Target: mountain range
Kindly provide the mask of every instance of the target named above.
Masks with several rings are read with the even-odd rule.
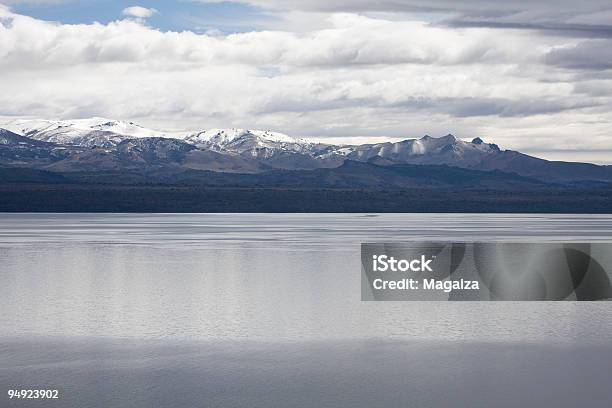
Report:
[[[502,149],[477,137],[468,142],[449,135],[437,138],[427,136],[395,142],[355,145],[338,145],[312,142],[276,132],[240,129],[213,129],[192,133],[166,133],[144,128],[134,123],[100,118],[66,121],[34,120],[17,120],[0,123],[0,174],[5,181],[15,182],[52,181],[60,182],[133,183],[159,183],[304,188],[430,188],[445,187],[511,189],[541,188],[545,186],[592,186],[612,184],[612,167],[583,163],[548,161],[515,151]]]

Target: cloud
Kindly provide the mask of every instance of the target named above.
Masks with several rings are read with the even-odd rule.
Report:
[[[137,18],[144,19],[151,17],[157,13],[157,10],[153,8],[147,8],[139,6],[132,6],[124,9],[122,13],[124,16]]]
[[[612,69],[612,41],[598,40],[591,40],[578,43],[574,45],[559,47],[553,49],[545,55],[545,59],[548,64],[570,69],[603,70]]]
[[[446,113],[455,117],[474,117],[497,116],[504,118],[527,117],[538,115],[548,115],[570,110],[575,110],[597,106],[597,101],[581,100],[569,101],[561,99],[534,96],[528,99],[521,99],[515,100],[498,97],[492,98],[457,97],[453,98],[410,98],[395,105],[429,111]]]
[[[588,80],[586,81],[579,82],[574,85],[574,92],[580,94],[584,94],[588,95],[592,97],[609,97],[612,93],[612,80]]]
[[[489,0],[380,0],[376,1],[366,0],[238,0],[238,2],[266,9],[281,11],[334,12],[363,13],[371,12],[394,13],[428,13],[458,17],[467,17],[518,23],[554,21],[564,21],[582,24],[607,24],[611,21],[601,17],[612,11],[612,6],[608,0],[586,0],[578,2],[571,0],[516,0],[509,2],[496,2]],[[213,3],[224,1],[198,0],[204,3]]]
[[[512,29],[535,30],[556,35],[612,38],[612,26],[610,18],[612,14],[612,5],[609,0],[586,0],[578,2],[571,0],[519,0],[502,2],[488,0],[333,0],[241,0],[239,2],[270,10],[288,13],[297,11],[312,12],[383,13],[401,13],[431,15],[433,20],[457,27],[484,27],[500,29]],[[199,0],[205,3],[213,3],[219,1]]]
[[[612,94],[604,92],[594,95],[597,84],[609,84],[611,73],[602,70],[610,59],[608,39],[577,39],[564,36],[538,35],[522,30],[478,27],[458,28],[418,21],[352,13],[317,14],[319,26],[298,31],[286,29],[210,35],[191,32],[162,32],[144,24],[139,16],[103,24],[66,24],[47,22],[17,14],[0,7],[0,75],[4,89],[0,96],[0,116],[18,116],[64,118],[100,116],[134,120],[148,126],[167,129],[192,130],[215,127],[239,127],[273,129],[298,136],[343,138],[376,137],[399,138],[454,133],[461,137],[482,136],[486,139],[511,148],[574,148],[586,134],[592,147],[612,149],[609,130],[612,119]]]
[[[601,38],[612,38],[612,25],[588,24],[576,24],[553,22],[510,22],[491,20],[452,19],[445,22],[445,25],[454,27],[473,28],[513,29],[530,30],[540,31],[549,34],[554,35],[574,37]]]
[[[14,15],[10,18],[11,26],[4,28],[0,42],[1,65],[30,63],[43,64],[47,67],[85,63],[132,62],[145,61],[149,63],[164,61],[174,66],[184,64],[219,65],[235,63],[261,67],[275,66],[289,70],[301,67],[329,67],[412,64],[430,64],[451,65],[481,62],[495,64],[520,61],[531,58],[539,50],[527,47],[527,38],[509,37],[502,41],[494,39],[487,30],[465,30],[461,32],[431,26],[421,22],[395,22],[337,13],[328,19],[328,28],[301,34],[276,31],[249,32],[222,36],[200,35],[190,32],[161,32],[145,26],[136,21],[123,20],[107,24],[75,25],[59,25]]]
[[[273,9],[348,12],[371,11],[443,11],[479,13],[490,12],[510,11],[515,12],[526,9],[537,10],[548,8],[555,12],[571,10],[596,10],[609,6],[609,2],[605,0],[584,0],[578,4],[573,0],[517,0],[510,2],[493,2],[489,0],[380,0],[376,1],[366,0],[238,0],[237,2]],[[199,0],[204,3],[212,3],[225,1]]]

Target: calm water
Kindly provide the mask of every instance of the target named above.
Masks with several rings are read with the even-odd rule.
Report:
[[[46,386],[60,389],[63,398],[52,406],[106,407],[209,406],[483,406],[607,406],[612,402],[609,386],[612,367],[612,309],[611,302],[503,303],[382,303],[360,302],[359,244],[363,241],[516,239],[574,241],[612,241],[612,216],[596,216],[275,214],[141,215],[90,215],[0,214],[0,392],[0,404],[28,405],[6,399],[6,389]]]

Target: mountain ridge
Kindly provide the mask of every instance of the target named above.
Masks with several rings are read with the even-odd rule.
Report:
[[[243,129],[213,129],[192,133],[166,133],[147,129],[134,123],[103,118],[93,118],[70,121],[16,120],[0,125],[0,165],[31,168],[62,173],[101,171],[167,171],[173,173],[184,171],[206,171],[242,174],[255,174],[281,170],[294,171],[328,169],[336,169],[339,174],[347,161],[374,164],[377,172],[380,167],[404,165],[437,166],[442,165],[476,171],[491,172],[497,171],[550,184],[595,183],[612,183],[612,167],[593,164],[549,161],[514,151],[501,149],[498,145],[484,142],[479,136],[468,142],[449,134],[438,138],[427,135],[419,139],[408,139],[397,142],[372,143],[359,145],[338,145],[312,142],[275,132]],[[295,173],[298,177],[307,178],[305,174]]]

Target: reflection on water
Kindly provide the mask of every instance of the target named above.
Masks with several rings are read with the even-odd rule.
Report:
[[[612,217],[605,215],[515,215],[493,214],[273,214],[58,214],[0,214],[0,244],[17,245],[31,243],[57,242],[147,244],[196,245],[204,247],[219,246],[225,244],[270,243],[276,248],[294,245],[318,246],[333,250],[339,246],[353,248],[358,242],[412,239],[464,240],[493,238],[497,240],[514,239],[518,237],[528,237],[532,239],[588,241],[601,240],[612,240]],[[335,248],[327,248],[333,244]]]
[[[46,406],[44,401],[8,401],[5,391],[30,387],[59,389],[61,399],[47,406],[89,408],[230,407],[547,407],[598,407],[612,404],[608,375],[612,370],[612,316],[610,302],[501,303],[489,302],[360,302],[360,242],[415,240],[510,240],[527,237],[532,241],[612,241],[612,216],[402,215],[361,216],[357,215],[43,215],[0,215],[0,407]]]
[[[396,241],[412,239],[471,240],[501,239],[510,240],[525,236],[532,240],[612,240],[612,216],[425,215],[393,214],[376,216],[327,214],[81,215],[22,215],[0,215],[0,311],[0,336],[38,335],[190,339],[285,339],[382,338],[586,344],[607,343],[612,331],[612,314],[607,303],[466,303],[360,303],[359,243],[366,241]]]

